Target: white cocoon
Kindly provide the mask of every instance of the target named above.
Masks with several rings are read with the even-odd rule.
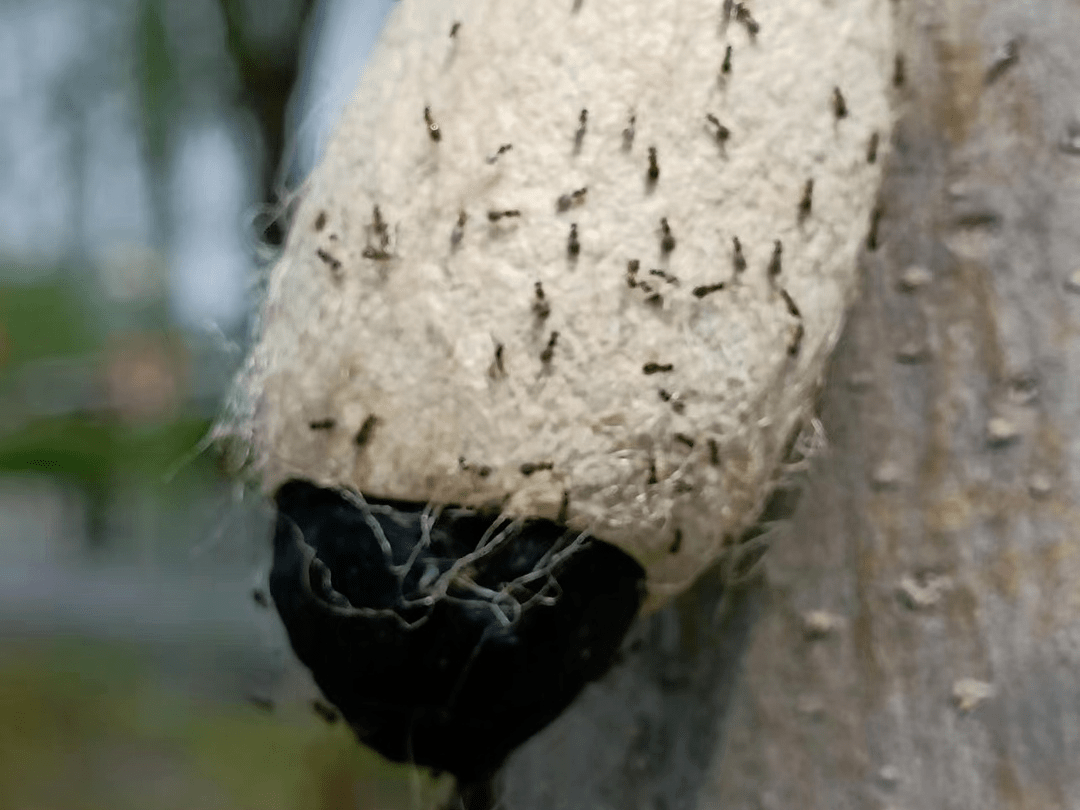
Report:
[[[882,162],[868,162],[868,143],[880,133],[883,151],[890,127],[891,20],[888,0],[760,0],[724,21],[721,0],[401,0],[334,138],[307,185],[284,255],[273,271],[257,336],[226,430],[248,441],[256,473],[269,492],[292,476],[381,497],[496,507],[511,515],[556,518],[624,549],[646,566],[652,605],[683,588],[753,521],[772,485],[788,442],[804,422],[856,282],[855,253],[867,235]],[[777,239],[782,243],[779,276],[769,275]],[[735,236],[747,267],[736,273]],[[838,115],[835,87],[843,96],[847,114]],[[810,210],[799,204],[813,179]],[[650,149],[655,149],[657,177],[650,178]],[[675,242],[664,245],[664,219]]]

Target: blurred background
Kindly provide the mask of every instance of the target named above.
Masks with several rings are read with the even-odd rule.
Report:
[[[311,688],[293,666],[281,630],[259,597],[268,564],[269,511],[257,496],[232,480],[219,453],[205,441],[242,354],[261,284],[287,229],[290,195],[314,165],[393,0],[0,0],[0,808],[46,810],[94,808],[362,808],[422,806],[442,787],[380,762],[353,744],[347,730],[314,715]]]

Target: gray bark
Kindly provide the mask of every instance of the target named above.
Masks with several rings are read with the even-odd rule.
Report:
[[[898,1],[897,10],[906,81],[895,93],[901,113],[882,191],[879,249],[863,251],[861,292],[832,362],[819,408],[830,447],[813,461],[798,509],[775,533],[761,580],[725,595],[715,572],[665,610],[641,622],[624,662],[558,721],[511,759],[503,778],[508,808],[1080,808],[1080,389],[1080,4],[1062,1],[966,0],[939,3]]]

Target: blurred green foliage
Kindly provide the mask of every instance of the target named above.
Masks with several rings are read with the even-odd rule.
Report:
[[[193,416],[180,416],[168,422],[133,426],[106,415],[76,414],[68,416],[35,419],[15,431],[0,435],[0,472],[36,472],[62,476],[84,485],[120,484],[126,479],[151,483],[155,480],[165,484],[174,471],[205,473],[211,458],[196,452],[211,426],[210,420]]]
[[[178,94],[180,83],[160,3],[149,0],[140,0],[136,10],[135,47],[136,81],[140,104],[139,121],[146,160],[154,173],[163,172],[170,152],[170,134],[180,107]]]
[[[87,308],[87,297],[73,282],[70,274],[57,273],[49,281],[26,284],[8,284],[0,286],[0,385],[5,375],[25,364],[44,359],[79,356],[94,348],[100,339],[92,325],[92,317]]]
[[[182,408],[157,420],[127,421],[111,410],[75,402],[60,415],[21,414],[0,431],[0,474],[28,472],[57,475],[79,485],[99,489],[133,480],[162,483],[176,470],[204,475],[212,472],[212,457],[194,452],[211,428],[211,419]],[[0,290],[0,335],[4,341],[0,367],[0,404],[5,396],[15,396],[18,374],[41,361],[76,359],[89,375],[102,372],[93,366],[101,361],[102,330],[93,327],[100,314],[94,311],[93,297],[84,293],[67,276],[41,283],[3,286]]]
[[[100,642],[61,640],[6,643],[0,659],[0,781],[0,810],[361,810],[368,808],[424,810],[436,806],[449,792],[448,780],[434,780],[407,767],[390,764],[356,743],[345,725],[329,727],[305,713],[274,717],[247,705],[201,700],[164,686],[150,660],[130,648]]]

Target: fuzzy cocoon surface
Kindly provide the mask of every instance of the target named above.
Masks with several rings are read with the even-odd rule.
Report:
[[[499,508],[507,515],[557,520],[622,548],[645,566],[653,604],[685,587],[758,513],[791,440],[803,425],[855,284],[855,254],[868,235],[890,124],[891,25],[888,0],[757,0],[739,10],[718,0],[401,0],[322,163],[310,179],[283,257],[273,272],[254,350],[242,379],[229,430],[249,441],[255,469],[269,492],[294,477],[386,498]],[[868,144],[880,138],[881,156],[868,161]]]

